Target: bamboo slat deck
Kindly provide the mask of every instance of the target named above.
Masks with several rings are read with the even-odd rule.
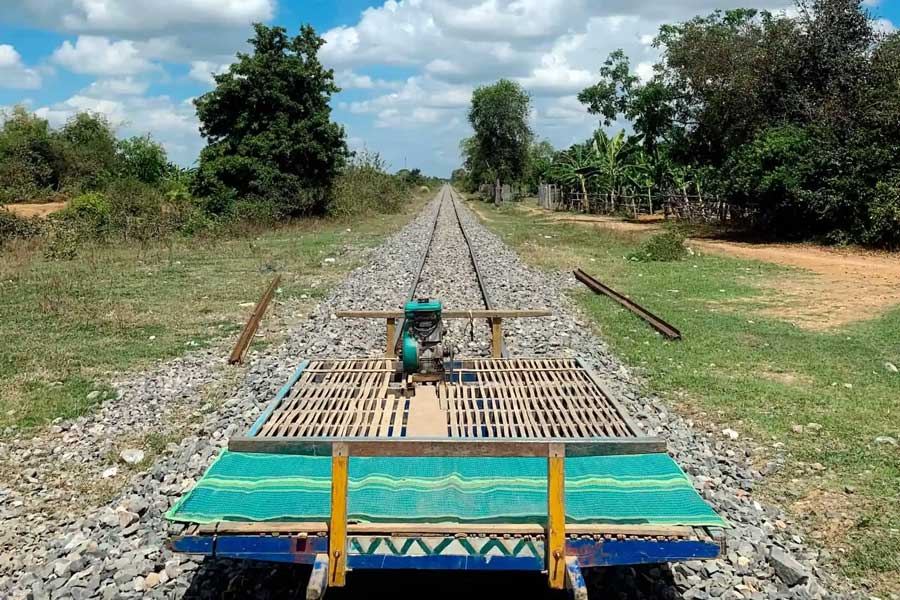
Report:
[[[450,373],[452,381],[438,384],[434,395],[408,390],[396,359],[312,360],[288,395],[261,427],[258,438],[404,438],[426,435],[431,438],[438,431],[451,440],[472,438],[533,440],[552,439],[633,438],[642,437],[619,404],[594,376],[575,359],[467,359]],[[411,406],[416,402],[430,406]]]
[[[619,438],[636,437],[639,433],[631,428],[627,417],[619,406],[585,369],[571,359],[515,359],[497,360],[477,359],[466,362],[457,372],[464,385],[444,385],[439,388],[439,395],[448,415],[449,436],[455,438],[573,439],[602,437]]]
[[[259,437],[374,437],[382,438],[402,437],[407,417],[409,399],[396,390],[389,390],[389,384],[396,374],[397,361],[389,359],[311,361],[284,401],[260,429]]]

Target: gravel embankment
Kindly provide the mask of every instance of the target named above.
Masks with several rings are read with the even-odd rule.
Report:
[[[333,319],[335,309],[397,309],[405,299],[440,203],[436,199],[408,226],[371,252],[371,263],[353,272],[282,344],[252,355],[247,370],[226,382],[222,351],[198,352],[118,385],[119,397],[106,403],[95,415],[60,424],[35,438],[0,442],[0,467],[7,476],[0,484],[0,598],[270,598],[302,595],[305,578],[303,568],[218,561],[198,564],[165,548],[165,539],[179,528],[166,524],[162,515],[199,476],[229,439],[251,423],[303,357],[381,355],[385,328],[382,322]],[[506,338],[512,354],[586,357],[619,395],[646,432],[666,437],[671,453],[693,478],[699,492],[736,526],[727,532],[729,550],[721,560],[672,566],[610,569],[591,575],[591,584],[616,598],[831,598],[823,587],[818,551],[807,545],[782,512],[754,501],[751,490],[762,475],[751,467],[752,450],[676,415],[658,399],[642,397],[632,376],[609,353],[604,343],[592,334],[563,290],[576,282],[567,275],[550,276],[527,267],[460,202],[459,209],[497,308],[551,308],[556,316],[546,319],[524,319],[507,323]],[[462,240],[451,211],[443,212],[423,284],[416,294],[440,297],[449,308],[463,308],[480,300]],[[91,465],[111,450],[119,437],[166,429],[185,433],[184,440],[172,444],[148,467],[128,477],[120,472],[111,501],[92,507],[77,490],[104,484],[104,474]],[[543,578],[513,575],[504,579],[503,592],[532,597],[544,595]],[[449,575],[441,579],[442,591],[468,595],[471,576]],[[476,326],[476,345],[463,336],[464,355],[484,354],[489,346],[487,331]],[[415,580],[432,588],[438,581],[402,574],[401,595],[422,597]],[[351,584],[364,593],[393,579],[356,573]],[[206,404],[196,396],[217,382],[226,391],[224,402]],[[463,337],[458,327],[450,335]]]

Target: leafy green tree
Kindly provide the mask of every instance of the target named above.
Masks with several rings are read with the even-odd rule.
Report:
[[[653,160],[643,150],[634,156],[634,161],[626,167],[626,177],[631,184],[637,189],[646,193],[648,200],[649,211],[652,215],[654,209],[653,204],[652,194],[657,182],[656,173],[656,166]]]
[[[645,160],[654,171],[655,185],[687,197],[691,188],[702,194],[712,189],[729,202],[746,205],[755,215],[756,226],[781,237],[818,237],[837,242],[895,243],[891,230],[897,211],[895,194],[900,150],[900,34],[879,35],[862,0],[799,0],[797,14],[774,14],[752,10],[730,10],[662,27],[655,43],[661,50],[662,61],[654,67],[654,78],[642,85],[632,73],[623,53],[613,53],[601,71],[601,81],[579,95],[591,112],[602,116],[607,124],[620,116],[630,119],[643,139],[645,157],[624,161],[640,171],[641,181],[630,181],[639,188],[645,183]],[[617,182],[604,181],[601,185],[616,193]]]
[[[464,152],[467,156],[467,169],[474,174],[490,174],[500,182],[512,182],[520,180],[525,173],[528,161],[528,151],[533,135],[528,124],[531,100],[528,94],[518,83],[503,78],[494,84],[477,88],[473,94],[468,119],[475,133],[465,147]],[[482,179],[476,179],[476,183],[487,183]]]
[[[530,144],[528,151],[528,157],[524,180],[531,190],[535,190],[542,181],[547,178],[557,153],[552,144],[548,140],[543,140],[539,142]]]
[[[283,214],[322,213],[327,207],[327,196],[323,191],[330,187],[349,156],[343,127],[331,121],[330,97],[340,89],[335,85],[333,70],[324,68],[317,55],[324,42],[309,25],[302,26],[299,36],[290,38],[284,28],[255,24],[255,34],[249,41],[253,50],[250,54],[240,53],[228,72],[215,76],[216,88],[195,101],[203,135],[210,142],[201,154],[195,189],[198,194],[213,198],[212,210],[224,210],[236,198],[271,203]]]
[[[468,137],[460,141],[460,153],[463,158],[464,168],[467,174],[466,182],[468,191],[474,191],[483,183],[493,183],[497,178],[496,172],[488,162],[486,156],[482,153],[476,136]]]
[[[461,167],[454,170],[452,172],[450,180],[450,184],[459,190],[468,191],[473,191],[470,175],[465,168]]]
[[[610,54],[600,71],[601,79],[598,83],[580,92],[578,96],[579,101],[586,105],[589,113],[602,116],[604,125],[608,127],[621,115],[633,122],[634,130],[643,137],[644,148],[647,153],[653,155],[660,139],[666,135],[673,125],[674,111],[672,104],[675,92],[658,77],[642,85],[637,76],[631,73],[629,60],[621,49]]]
[[[672,91],[673,121],[687,133],[682,139],[682,160],[721,163],[730,150],[753,139],[758,131],[783,121],[786,114],[796,114],[805,109],[797,94],[801,86],[795,75],[803,62],[800,26],[794,19],[753,10],[737,9],[725,12],[718,11],[707,17],[697,17],[685,23],[662,26],[656,42],[663,50],[663,62],[658,67],[659,77]]]
[[[21,106],[17,106],[8,114],[1,114],[0,118],[3,122],[0,132],[0,203],[26,202],[45,195],[57,189],[59,185],[59,149],[46,120],[37,117]]]
[[[148,135],[133,137],[125,140],[121,140],[118,144],[118,153],[120,165],[121,176],[134,178],[146,184],[155,185],[160,184],[169,171],[170,167],[165,149]]]
[[[80,112],[69,119],[58,133],[63,155],[60,176],[62,185],[76,192],[96,190],[102,189],[115,175],[118,169],[117,141],[113,127],[105,116],[98,113]]]

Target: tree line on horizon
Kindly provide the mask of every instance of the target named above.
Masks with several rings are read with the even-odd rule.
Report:
[[[577,95],[590,114],[600,117],[601,127],[581,143],[559,152],[546,141],[536,141],[527,121],[531,98],[517,83],[504,80],[474,91],[468,119],[475,135],[460,142],[464,165],[454,173],[453,180],[472,189],[482,184],[520,183],[535,187],[539,182],[559,184],[573,193],[603,201],[623,195],[665,196],[712,195],[746,211],[756,232],[784,239],[817,239],[832,243],[853,243],[900,248],[900,71],[900,32],[882,33],[861,0],[799,0],[795,14],[779,14],[749,9],[722,11],[661,27],[654,43],[662,55],[649,80],[643,82],[633,71],[628,57],[621,50],[611,53],[600,70],[599,81]],[[603,130],[621,119],[629,122],[632,133],[610,134]]]

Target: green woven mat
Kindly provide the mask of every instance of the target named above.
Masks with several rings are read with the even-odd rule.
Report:
[[[351,458],[349,470],[349,519],[361,522],[545,523],[546,519],[546,459],[517,458]],[[166,517],[175,521],[201,523],[221,521],[327,521],[330,510],[330,457],[317,457],[223,452],[197,485],[170,510]],[[677,464],[667,454],[566,458],[566,509],[568,522],[587,523],[728,526],[699,496]]]

